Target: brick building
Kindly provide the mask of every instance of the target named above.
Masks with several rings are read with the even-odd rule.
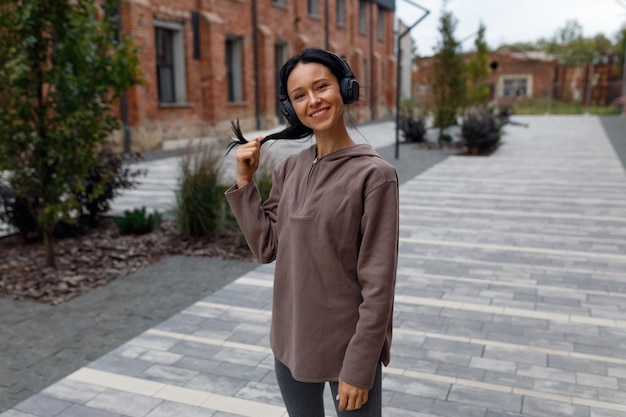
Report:
[[[485,83],[490,90],[492,98],[497,98],[498,103],[508,105],[520,99],[531,98],[547,97],[551,92],[559,64],[555,59],[540,53],[522,53],[506,51],[488,52],[488,59],[490,63],[491,71]],[[427,107],[433,102],[431,82],[433,67],[433,57],[415,59],[415,70],[413,74],[413,94],[414,104],[418,106]],[[470,61],[474,54],[470,53],[465,54],[466,62]]]
[[[592,106],[611,106],[622,93],[622,83],[623,69],[620,63],[620,58],[618,54],[605,54],[595,58],[592,63],[575,66],[563,66],[559,67],[555,83],[555,98],[565,101],[573,101]]]
[[[244,131],[273,128],[281,122],[278,98],[278,71],[288,57],[305,47],[316,46],[332,50],[347,60],[361,85],[361,101],[353,105],[353,113],[358,121],[388,117],[394,111],[396,66],[393,26],[395,0],[177,0],[122,0],[119,11],[122,31],[133,35],[140,49],[140,63],[146,82],[128,91],[119,112],[127,128],[115,134],[116,143],[136,151],[159,149],[165,140],[207,137],[227,137],[231,119],[239,118]]]

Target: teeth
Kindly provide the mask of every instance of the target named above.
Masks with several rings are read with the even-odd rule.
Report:
[[[316,112],[311,115],[313,117],[315,117],[322,114],[326,112],[328,110],[321,110],[317,112]]]

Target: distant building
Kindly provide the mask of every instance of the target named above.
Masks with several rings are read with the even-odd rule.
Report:
[[[517,100],[531,98],[546,97],[550,94],[558,67],[558,63],[555,59],[544,55],[513,53],[506,51],[487,53],[491,71],[485,83],[490,90],[490,95],[493,101],[497,99],[500,104],[508,105],[513,103]],[[433,57],[415,59],[415,70],[413,74],[414,92],[415,105],[427,107],[432,104],[432,71]],[[466,61],[470,61],[475,53],[466,53],[465,57]]]
[[[491,71],[485,83],[490,90],[491,98],[502,105],[510,105],[520,100],[541,98],[580,103],[584,105],[609,106],[621,95],[622,73],[618,55],[604,55],[596,58],[593,63],[574,66],[566,66],[560,63],[558,59],[541,51],[522,52],[505,48],[488,54]],[[415,59],[415,70],[413,74],[413,99],[415,105],[427,108],[432,104],[432,71],[433,57]],[[474,52],[465,54],[466,63],[472,59]]]
[[[146,82],[127,91],[126,106],[121,107],[121,116],[127,123],[127,140],[132,150],[141,151],[161,148],[164,141],[205,137],[226,137],[230,131],[230,120],[239,118],[244,131],[274,128],[282,121],[277,98],[279,70],[288,57],[305,47],[315,46],[330,49],[347,60],[361,85],[361,101],[353,106],[357,121],[385,118],[394,113],[396,88],[396,61],[394,47],[394,16],[395,0],[212,0],[122,0],[120,8],[121,30],[134,36],[141,49],[140,64]],[[124,142],[121,131],[115,138],[120,145]]]
[[[607,54],[596,57],[592,63],[575,66],[559,66],[555,84],[555,98],[565,101],[574,101],[591,106],[610,106],[622,95],[622,68],[618,54]]]

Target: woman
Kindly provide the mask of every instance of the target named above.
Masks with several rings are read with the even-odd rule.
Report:
[[[398,244],[398,185],[396,171],[367,144],[356,144],[349,135],[344,122],[345,105],[358,100],[359,87],[347,63],[337,55],[321,49],[309,48],[290,58],[281,69],[281,103],[289,124],[283,132],[247,142],[238,131],[237,164],[237,183],[226,192],[227,199],[253,253],[261,263],[275,262],[273,309],[270,339],[275,358],[277,380],[290,417],[324,417],[323,393],[325,382],[329,381],[338,416],[381,416],[381,363],[388,365],[390,353],[394,291]],[[304,137],[314,135],[315,144],[296,155],[289,156],[274,168],[272,188],[268,200],[263,204],[252,178],[260,162],[261,143],[269,139]]]

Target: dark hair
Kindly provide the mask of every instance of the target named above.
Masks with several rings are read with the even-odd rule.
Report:
[[[318,63],[327,67],[337,79],[339,83],[347,76],[346,71],[350,71],[350,75],[353,77],[348,65],[339,57],[333,53],[319,48],[310,47],[302,50],[288,59],[282,67],[280,73],[280,95],[282,100],[289,100],[287,92],[287,81],[294,68],[300,63]],[[286,128],[278,132],[268,135],[261,140],[261,145],[269,140],[284,139],[289,139],[293,140],[306,138],[313,134],[313,130],[299,122],[295,123],[288,120]],[[236,138],[231,138],[231,142],[228,146],[227,153],[235,147],[248,142],[243,135],[239,126],[239,119],[235,122],[231,120],[231,126]],[[357,96],[358,94],[358,85],[357,87]]]

